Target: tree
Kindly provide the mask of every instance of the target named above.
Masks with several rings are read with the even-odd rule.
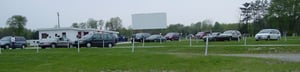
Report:
[[[99,20],[98,23],[99,29],[102,30],[104,26],[104,20]]]
[[[213,25],[212,31],[217,32],[222,32],[224,30],[223,26],[220,26],[222,25],[218,22],[215,22],[214,27]]]
[[[87,28],[97,29],[98,26],[97,21],[91,18],[89,18],[86,24],[87,24]]]
[[[300,18],[299,20],[300,12],[300,0],[272,0],[271,3],[269,10],[269,14],[267,18],[268,19],[268,23],[278,22],[273,25],[273,26],[280,29],[280,30],[284,32],[288,31],[290,33],[296,33],[296,31],[299,35],[300,31],[300,24],[299,26]]]
[[[87,24],[83,22],[79,24],[79,28],[86,29],[87,28]]]
[[[13,31],[14,29],[14,33],[17,35],[22,35],[23,32],[25,28],[25,26],[27,22],[27,20],[25,16],[17,15],[12,16],[10,19],[9,17],[6,23],[8,26],[9,24],[9,29],[10,27]]]
[[[79,24],[75,22],[74,24],[73,22],[71,27],[75,28],[79,28]]]
[[[122,26],[122,22],[120,18],[118,17],[114,17],[109,20],[111,21],[106,22],[106,26],[104,27],[108,30],[115,31],[118,29],[124,28]]]
[[[210,20],[204,20],[202,23],[202,29],[200,30],[205,31],[211,31],[212,29],[212,21]]]

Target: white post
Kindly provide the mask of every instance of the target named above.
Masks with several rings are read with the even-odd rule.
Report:
[[[144,48],[144,37],[143,40],[141,41],[143,41],[142,45]]]
[[[207,55],[208,51],[207,53],[208,49],[208,37],[206,37],[206,43],[205,52],[205,56],[207,56]]]
[[[2,48],[0,46],[0,55],[2,52]]]
[[[136,39],[132,38],[132,53],[134,53],[134,46],[135,40]]]
[[[35,42],[37,52],[36,50],[36,53],[39,53],[39,47],[37,42]]]
[[[80,45],[79,47],[80,43],[79,45],[80,39],[78,37],[77,46],[77,50],[79,54],[80,50]]]
[[[162,44],[162,41],[161,36],[160,39],[160,44]],[[160,32],[160,36],[162,35]]]
[[[287,36],[286,35],[287,33],[286,32],[284,33],[285,37],[285,41],[287,41]]]
[[[245,36],[244,39],[244,45],[247,45],[247,36]]]
[[[192,44],[191,37],[189,37],[190,45],[191,48]]]
[[[105,40],[102,40],[103,44],[102,42],[103,47],[102,45],[103,49],[104,48],[104,44],[105,46],[104,41]]]
[[[238,42],[240,42],[240,37],[238,37]]]

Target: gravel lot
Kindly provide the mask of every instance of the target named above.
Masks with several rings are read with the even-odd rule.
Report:
[[[264,58],[268,58],[277,59],[285,61],[300,62],[300,54],[221,54],[219,55],[226,56],[231,56],[246,57],[251,57]]]

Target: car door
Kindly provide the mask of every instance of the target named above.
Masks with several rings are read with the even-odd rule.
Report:
[[[67,47],[69,44],[67,43],[69,43],[68,39],[64,38],[59,38],[57,41],[57,46],[63,47]]]
[[[102,35],[100,34],[94,34],[91,42],[92,44],[92,46],[101,46],[102,44]]]

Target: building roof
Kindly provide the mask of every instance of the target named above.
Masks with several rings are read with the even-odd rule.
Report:
[[[67,27],[63,27],[61,28],[41,28],[36,30],[39,31],[56,31],[65,30],[69,30],[82,31],[97,31],[101,32],[101,31],[105,32],[114,33],[118,33],[120,32],[112,31],[101,30],[95,29],[90,29],[92,28],[87,29],[77,28]]]

